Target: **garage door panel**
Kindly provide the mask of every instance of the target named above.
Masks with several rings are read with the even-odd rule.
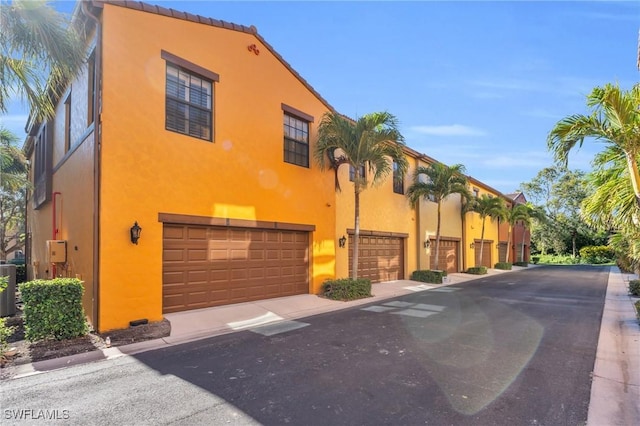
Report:
[[[367,278],[374,282],[402,279],[404,278],[404,240],[398,237],[376,236],[361,236],[359,247],[358,276],[362,278]],[[349,235],[349,271],[351,272],[353,264],[353,235]]]
[[[249,229],[165,224],[164,229],[163,272],[163,312],[170,312],[297,294],[307,293],[309,276],[308,255],[309,234],[305,232],[273,230]]]

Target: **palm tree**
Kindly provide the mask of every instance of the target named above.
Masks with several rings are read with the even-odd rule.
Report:
[[[528,219],[528,207],[524,204],[515,204],[511,209],[507,208],[506,209],[503,216],[509,226],[508,231],[508,236],[506,256],[505,262],[509,262],[509,258],[511,243],[513,229],[518,221],[524,221]],[[523,243],[524,241],[524,233],[523,235]]]
[[[498,197],[491,197],[486,194],[482,194],[482,196],[476,199],[472,210],[479,214],[482,221],[480,255],[480,262],[482,265],[484,238],[486,217],[490,217],[491,219],[504,218],[505,204],[503,199]]]
[[[414,182],[409,188],[406,195],[414,206],[422,198],[437,203],[437,220],[435,254],[435,264],[437,269],[439,258],[440,236],[441,225],[441,207],[444,200],[449,196],[455,194],[459,194],[466,198],[471,197],[467,187],[468,181],[465,175],[465,167],[461,164],[456,164],[452,166],[447,166],[441,163],[433,163],[426,167],[418,167],[414,174]],[[420,180],[420,176],[427,176],[425,181]]]
[[[13,190],[24,189],[28,182],[27,175],[28,168],[26,159],[22,151],[17,146],[19,138],[6,128],[0,127],[0,185],[3,190]]]
[[[0,27],[2,31],[0,37],[0,113],[6,113],[8,109],[8,101],[13,94],[27,100],[36,119],[49,118],[54,114],[55,102],[61,95],[66,83],[77,74],[85,60],[85,46],[77,32],[68,23],[66,16],[58,12],[44,0],[15,0],[12,2],[0,1]]]
[[[314,153],[315,158],[321,169],[333,168],[336,173],[336,189],[339,190],[339,183],[337,177],[337,169],[345,163],[354,169],[354,249],[353,254],[352,277],[357,280],[359,238],[360,232],[360,193],[372,185],[376,185],[382,182],[393,170],[392,160],[396,164],[398,175],[402,176],[407,172],[408,164],[403,152],[403,137],[398,129],[398,122],[395,116],[387,112],[378,112],[365,115],[354,121],[334,112],[328,112],[323,117],[318,129],[318,139]],[[361,174],[361,169],[368,167],[371,177],[371,181]]]
[[[531,228],[534,220],[541,223],[545,222],[547,217],[545,212],[542,207],[536,206],[531,203],[528,203],[521,206],[524,206],[524,210],[522,218],[521,218],[524,230],[525,231]],[[523,238],[521,243],[520,258],[520,262],[524,262],[525,244],[525,238]]]
[[[548,135],[547,143],[549,148],[554,154],[556,160],[567,164],[569,152],[577,145],[582,146],[585,138],[593,138],[619,148],[624,155],[626,160],[631,187],[635,195],[635,202],[640,208],[640,174],[637,160],[640,156],[640,112],[637,107],[640,103],[640,83],[634,85],[630,91],[622,91],[618,85],[607,84],[603,87],[595,87],[587,98],[587,105],[593,110],[589,116],[579,114],[568,116],[558,122]]]
[[[21,234],[24,228],[25,196],[26,191],[29,187],[27,161],[23,153],[17,146],[19,138],[7,129],[0,127],[0,259],[6,259],[7,248],[17,235]],[[18,248],[17,244],[14,249]]]

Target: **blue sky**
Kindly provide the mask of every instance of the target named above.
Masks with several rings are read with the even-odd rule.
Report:
[[[594,86],[616,81],[626,90],[639,80],[640,75],[636,66],[640,17],[640,2],[297,2],[256,2],[166,1],[148,0],[147,2],[258,28],[258,32],[326,99],[340,112],[354,118],[372,111],[387,110],[399,118],[406,143],[414,149],[448,164],[463,163],[470,175],[505,193],[511,192],[534,177],[539,170],[552,164],[552,159],[546,148],[546,136],[555,122],[567,115],[586,112],[585,98]],[[14,102],[9,114],[0,118],[0,123],[22,136],[26,113],[19,102]],[[590,160],[602,146],[591,141],[570,158],[570,167],[588,171]],[[67,13],[73,9],[73,2],[51,2]]]

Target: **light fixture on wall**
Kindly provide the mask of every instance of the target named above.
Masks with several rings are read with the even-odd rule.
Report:
[[[475,248],[475,245],[473,241],[470,245],[470,248],[473,249]]]
[[[344,248],[347,240],[345,236],[344,235],[338,240],[339,246],[340,248]]]
[[[137,221],[136,220],[134,224],[130,229],[130,238],[132,243],[137,245],[139,240],[142,228],[138,225]]]
[[[424,248],[427,249],[430,247],[431,241],[427,239],[423,243]]]

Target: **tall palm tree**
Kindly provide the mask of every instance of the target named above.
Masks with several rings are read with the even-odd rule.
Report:
[[[7,249],[10,243],[15,240],[16,236],[22,234],[24,229],[25,197],[26,189],[30,186],[27,174],[28,170],[27,161],[22,151],[17,146],[19,138],[7,129],[0,127],[0,259],[6,259]],[[17,249],[18,245],[13,248]]]
[[[509,258],[513,229],[518,221],[524,221],[529,218],[528,211],[528,207],[524,204],[516,204],[511,208],[506,208],[503,216],[509,226],[508,231],[508,236],[506,256],[505,262],[509,262]],[[524,233],[523,235],[523,243],[524,241]]]
[[[533,205],[532,203],[523,204],[524,208],[524,212],[522,218],[521,217],[523,227],[525,232],[530,229],[533,224],[534,220],[540,223],[545,223],[547,219],[546,213],[542,207]],[[520,262],[524,262],[525,244],[525,239],[523,238],[521,242],[520,258]]]
[[[27,100],[35,118],[39,119],[52,117],[55,109],[54,103],[65,89],[65,84],[78,73],[85,59],[85,46],[77,32],[69,24],[66,16],[58,12],[44,0],[14,0],[0,2],[0,49],[0,113],[6,113],[8,109],[8,102],[13,94]]]
[[[638,107],[640,103],[640,82],[632,87],[629,91],[622,91],[618,85],[607,84],[603,87],[595,87],[587,98],[587,105],[593,110],[590,115],[577,114],[566,117],[558,122],[550,132],[547,141],[548,147],[554,154],[556,160],[562,162],[566,165],[569,153],[576,145],[582,146],[585,138],[592,138],[617,147],[623,152],[626,160],[631,187],[635,195],[635,203],[640,209],[640,174],[637,160],[640,156],[640,111]]]
[[[465,175],[465,167],[461,164],[456,164],[452,166],[448,166],[441,163],[433,163],[426,167],[418,167],[414,173],[414,182],[409,188],[406,195],[414,206],[422,198],[437,203],[437,220],[435,254],[435,264],[437,269],[439,258],[440,236],[441,227],[441,209],[443,201],[449,196],[455,194],[459,194],[467,199],[470,195],[468,188],[468,181]],[[425,176],[426,180],[421,182],[421,176]]]
[[[403,152],[403,137],[398,129],[398,122],[395,116],[387,112],[378,112],[365,115],[354,121],[334,112],[328,112],[323,117],[318,129],[318,139],[314,152],[315,159],[322,169],[333,168],[336,172],[336,189],[339,190],[339,183],[337,179],[337,169],[345,163],[354,169],[354,239],[352,277],[357,280],[359,239],[360,231],[360,193],[372,185],[376,185],[382,182],[393,170],[393,161],[397,166],[398,175],[403,177],[409,166]],[[367,167],[372,177],[369,181],[366,174],[362,176],[360,171]]]
[[[505,206],[504,199],[497,197],[491,197],[486,194],[482,194],[482,196],[476,199],[472,210],[479,214],[482,221],[480,255],[480,263],[482,263],[483,255],[484,238],[486,218],[489,217],[493,220],[504,217]]]

